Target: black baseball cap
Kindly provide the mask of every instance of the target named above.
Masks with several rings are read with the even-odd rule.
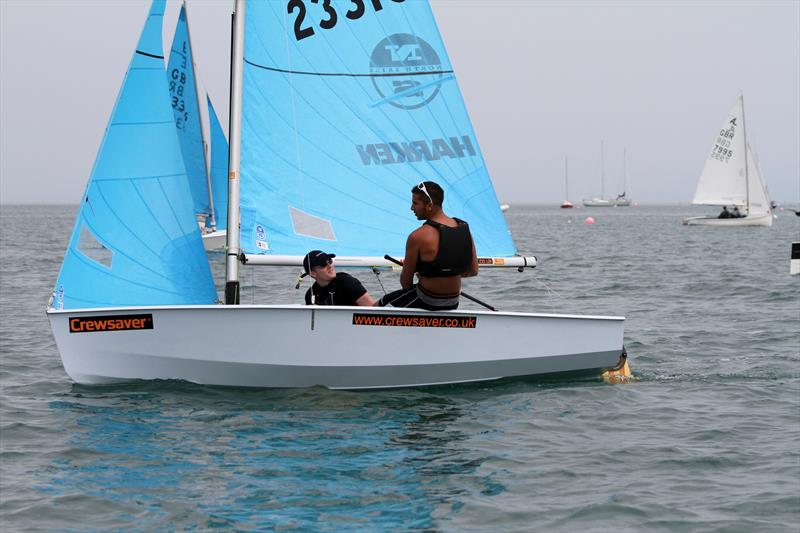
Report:
[[[328,254],[319,250],[313,250],[306,254],[303,260],[304,271],[307,275],[314,266],[322,267],[327,266],[328,261],[334,258],[336,254]]]

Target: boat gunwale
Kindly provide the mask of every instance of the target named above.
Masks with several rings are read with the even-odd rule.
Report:
[[[176,311],[196,309],[206,310],[215,309],[245,309],[256,310],[260,309],[277,310],[305,310],[326,312],[330,310],[393,314],[400,313],[439,315],[443,314],[454,315],[475,315],[563,319],[561,318],[574,319],[620,321],[625,321],[625,316],[577,315],[572,314],[532,313],[509,311],[461,310],[432,311],[414,308],[377,307],[361,306],[312,306],[301,304],[246,304],[232,305],[210,304],[189,305],[139,306],[60,309],[46,308],[46,314],[51,315],[103,312],[115,312],[119,313],[136,312],[151,310],[158,311]]]

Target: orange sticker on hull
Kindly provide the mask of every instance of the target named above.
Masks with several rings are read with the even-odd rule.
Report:
[[[70,333],[96,332],[122,331],[129,330],[153,330],[153,319],[151,314],[138,314],[134,315],[125,315],[82,317],[69,317],[69,329]]]
[[[476,328],[477,316],[461,316],[457,317],[439,316],[420,316],[398,315],[353,313],[353,317],[352,324],[358,326],[380,326],[403,327],[433,327],[456,328]]]

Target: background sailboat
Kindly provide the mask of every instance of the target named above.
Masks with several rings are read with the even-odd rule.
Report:
[[[224,248],[227,217],[227,159],[228,145],[209,96],[201,97],[206,92],[200,89],[199,77],[195,65],[190,35],[187,10],[185,3],[180,10],[167,67],[167,74],[172,107],[175,117],[175,123],[191,191],[195,213],[202,232],[204,246],[208,250]],[[206,106],[208,117],[207,126],[202,115],[203,106]]]
[[[617,196],[614,202],[616,207],[626,207],[631,205],[631,198],[627,195],[628,191],[627,177],[626,164],[626,149],[623,149],[623,192]]]
[[[120,122],[121,103],[115,111],[98,161],[105,161],[107,141],[123,126],[158,127],[166,163],[143,173],[140,166],[156,164],[141,156],[141,147],[149,148],[151,128],[115,140],[115,148],[127,150],[115,162],[132,186],[126,196],[143,195],[140,202],[115,202],[106,220],[116,234],[98,233],[114,254],[107,276],[93,276],[80,250],[64,260],[87,265],[87,275],[79,279],[71,268],[62,269],[55,300],[47,314],[67,373],[79,383],[103,383],[134,379],[181,379],[204,384],[275,387],[381,388],[464,382],[561,372],[599,373],[624,360],[622,345],[624,318],[460,310],[434,313],[416,309],[288,305],[238,305],[238,260],[250,265],[263,258],[297,263],[309,248],[322,248],[341,257],[363,252],[362,264],[370,265],[381,251],[401,255],[406,232],[418,224],[407,210],[412,186],[428,176],[445,185],[448,213],[476,222],[473,236],[480,253],[493,255],[482,266],[535,265],[535,258],[517,257],[428,3],[418,2],[363,5],[338,19],[349,31],[333,32],[330,10],[287,13],[277,2],[250,2],[237,0],[232,54],[229,186],[229,221],[241,220],[241,232],[228,231],[226,305],[213,305],[215,293],[197,228],[170,107],[162,59],[154,41],[159,34],[164,0],[155,0],[123,90],[125,125]],[[74,296],[82,289],[112,294],[123,274],[130,286],[145,285],[156,273],[165,287],[152,297],[136,293],[88,305]],[[140,257],[151,258],[152,269],[119,270]],[[145,219],[142,233],[128,230]],[[97,186],[99,173],[90,179],[90,189]],[[90,215],[84,205],[78,223]],[[146,75],[148,85],[136,81]]]
[[[574,208],[573,204],[569,200],[568,171],[568,159],[565,155],[565,199],[560,206],[562,208]]]
[[[587,207],[614,207],[614,200],[605,198],[604,189],[605,174],[604,165],[604,149],[603,142],[601,139],[601,171],[600,175],[601,179],[601,193],[599,197],[589,198],[582,201],[583,205]]]
[[[773,220],[770,201],[751,148],[747,141],[743,99],[740,95],[718,132],[698,183],[692,203],[696,205],[735,206],[745,215],[740,218],[720,218],[716,215],[684,218],[683,224],[690,225],[737,226],[771,226]]]
[[[216,301],[216,292],[195,220],[193,203],[169,98],[161,40],[161,26],[165,1],[154,0],[149,14],[117,99],[85,191],[56,285],[53,309],[99,308],[121,306],[187,304],[210,304]]]

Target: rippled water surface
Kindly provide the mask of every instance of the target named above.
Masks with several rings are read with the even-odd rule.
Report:
[[[515,206],[506,214],[520,252],[540,256],[540,266],[532,272],[487,272],[467,281],[464,290],[505,310],[626,315],[626,342],[636,382],[613,386],[594,379],[511,382],[392,391],[260,390],[205,387],[179,382],[152,382],[103,387],[74,386],[64,372],[44,313],[72,224],[75,207],[1,207],[0,390],[0,530],[7,531],[211,530],[352,531],[800,531],[800,276],[789,276],[790,241],[800,239],[800,217],[781,212],[772,228],[702,228],[681,226],[680,217],[700,212],[689,207],[651,207],[563,211],[556,208]],[[245,269],[243,301],[261,303],[300,302],[303,291],[295,291],[296,269]],[[375,296],[399,286],[396,274],[374,274],[355,271]],[[223,256],[211,256],[218,282],[222,282]],[[588,214],[596,218],[594,226],[582,223]]]

